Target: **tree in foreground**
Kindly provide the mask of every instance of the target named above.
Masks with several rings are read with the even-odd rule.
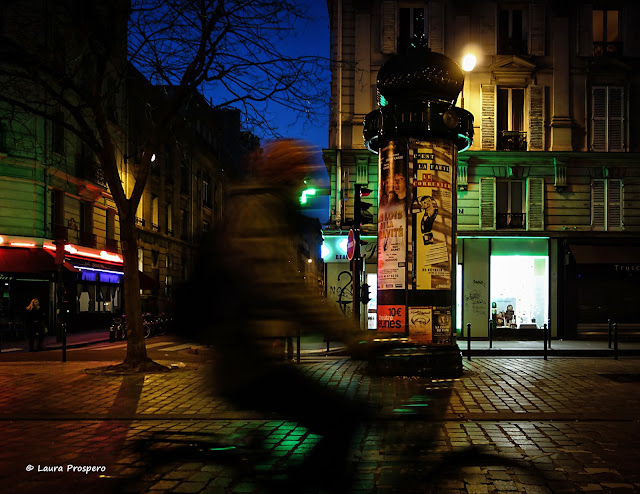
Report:
[[[180,110],[199,92],[210,95],[213,107],[235,107],[241,110],[247,125],[267,135],[276,135],[270,123],[269,111],[274,105],[287,108],[304,119],[316,119],[315,109],[324,98],[321,59],[314,56],[293,56],[288,54],[286,40],[304,16],[296,2],[287,0],[108,0],[84,1],[6,0],[3,4],[5,21],[1,34],[4,38],[0,78],[0,111],[9,115],[29,114],[61,126],[96,157],[118,210],[124,270],[124,302],[128,331],[126,359],[119,367],[125,370],[150,370],[158,367],[147,356],[143,331],[137,260],[138,233],[135,224],[135,214],[149,176],[153,151],[171,139],[173,127],[183,118]],[[147,98],[137,92],[135,98],[143,98],[145,120],[137,131],[135,186],[124,191],[124,156],[127,143],[126,128],[114,116],[113,108],[132,96],[126,92],[133,74],[142,74],[154,87]]]

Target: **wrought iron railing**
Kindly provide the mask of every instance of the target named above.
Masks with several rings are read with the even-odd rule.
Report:
[[[593,42],[593,57],[604,56],[622,56],[622,42]]]
[[[527,132],[517,131],[511,131],[503,130],[499,138],[499,150],[520,151],[526,151],[527,147]]]
[[[496,225],[498,229],[525,229],[525,213],[497,213],[497,225]]]

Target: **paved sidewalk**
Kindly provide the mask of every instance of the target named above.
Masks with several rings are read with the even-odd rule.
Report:
[[[640,455],[640,359],[555,358],[476,358],[464,360],[465,372],[461,379],[433,381],[419,378],[384,378],[367,375],[365,364],[342,358],[327,357],[300,364],[308,375],[338,392],[367,401],[382,418],[363,427],[354,443],[353,456],[357,469],[353,493],[423,492],[472,493],[514,492],[541,493],[572,492],[640,492],[640,473],[636,463]],[[71,492],[75,494],[130,491],[150,493],[173,492],[265,492],[250,474],[269,472],[302,460],[319,438],[286,418],[239,410],[210,394],[207,366],[191,364],[165,375],[127,376],[106,376],[89,371],[105,362],[2,363],[0,359],[0,433],[4,443],[0,453],[0,492]],[[194,457],[172,456],[170,464],[148,463],[135,449],[136,440],[164,433],[164,451],[177,439],[188,439],[191,444],[212,440],[224,448],[198,447]],[[265,437],[266,459],[251,450],[235,462],[226,447],[243,443],[240,438],[257,432]],[[445,456],[472,445],[498,458],[470,456],[463,461]],[[319,492],[311,486],[302,486],[295,492]],[[101,471],[84,473],[76,469],[94,467]]]

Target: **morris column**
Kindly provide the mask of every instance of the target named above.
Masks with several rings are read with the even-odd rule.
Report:
[[[378,262],[377,327],[379,333],[403,333],[409,341],[397,344],[395,352],[407,362],[408,346],[417,358],[412,365],[435,375],[449,375],[461,372],[461,356],[455,336],[456,230],[456,181],[457,153],[465,150],[472,144],[473,118],[471,113],[454,105],[463,86],[464,74],[461,68],[446,56],[433,52],[425,45],[413,44],[384,63],[378,74],[379,109],[368,114],[365,119],[364,136],[367,149],[379,154]]]

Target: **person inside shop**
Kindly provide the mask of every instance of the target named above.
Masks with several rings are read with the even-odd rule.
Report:
[[[232,188],[226,207],[226,215],[207,235],[202,244],[195,275],[179,294],[178,313],[181,327],[198,332],[186,336],[211,346],[215,352],[212,369],[214,391],[236,407],[268,413],[275,412],[297,422],[322,437],[302,466],[286,471],[287,485],[312,484],[337,492],[346,488],[352,478],[350,451],[352,438],[361,421],[367,417],[368,406],[317,382],[283,357],[275,340],[296,334],[297,329],[322,335],[332,341],[342,341],[355,344],[359,330],[352,321],[344,317],[338,309],[334,310],[311,289],[297,269],[297,233],[302,219],[297,204],[305,179],[323,166],[305,143],[294,140],[279,140],[265,147],[264,151],[251,155],[249,180]],[[210,308],[211,317],[202,318],[202,308]]]
[[[36,350],[40,351],[44,349],[45,322],[43,312],[40,306],[38,298],[33,298],[26,308],[25,323],[25,328],[29,345],[29,351],[32,352]]]

